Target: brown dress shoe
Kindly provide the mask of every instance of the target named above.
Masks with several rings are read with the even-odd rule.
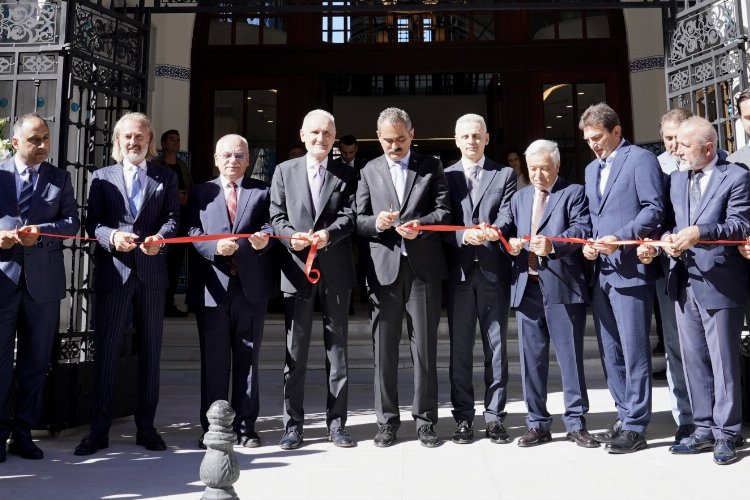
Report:
[[[547,442],[551,441],[551,433],[537,428],[528,428],[528,429],[525,435],[519,438],[517,443],[519,447],[529,447],[538,445]]]
[[[600,446],[600,443],[595,439],[592,436],[586,429],[582,428],[575,431],[567,433],[567,437],[569,441],[575,442],[578,446],[586,448],[596,448]]]

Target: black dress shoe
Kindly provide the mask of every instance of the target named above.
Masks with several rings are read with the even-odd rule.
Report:
[[[551,433],[537,428],[528,428],[524,436],[519,438],[517,444],[520,447],[529,447],[534,446],[545,443],[551,441]]]
[[[607,451],[612,454],[623,454],[630,453],[645,449],[648,446],[644,434],[633,431],[623,430],[615,439],[606,445]]]
[[[298,449],[301,445],[303,441],[302,433],[295,430],[285,431],[285,433],[280,440],[279,445],[282,450],[289,450]]]
[[[79,456],[86,456],[94,454],[99,450],[108,448],[108,439],[106,436],[102,437],[90,435],[83,438],[80,444],[75,448],[74,455]]]
[[[338,447],[347,448],[354,447],[356,444],[349,434],[346,429],[342,428],[337,428],[330,431],[327,436],[328,440],[334,444],[334,446]]]
[[[395,427],[390,424],[383,424],[379,426],[378,431],[375,436],[373,442],[376,447],[388,447],[394,444],[396,440],[396,431]]]
[[[452,441],[459,444],[467,444],[473,442],[473,426],[471,422],[467,420],[459,420],[456,427],[452,437]]]
[[[662,369],[664,370],[659,370],[652,373],[652,376],[654,380],[666,380],[667,378],[666,369]]]
[[[713,437],[701,438],[694,434],[682,439],[680,443],[670,447],[669,450],[672,454],[695,454],[707,451],[712,450],[714,446],[714,441]]]
[[[610,443],[621,433],[622,429],[622,421],[618,418],[610,424],[606,430],[600,433],[595,433],[591,436],[595,439],[601,443]]]
[[[591,435],[587,430],[582,428],[572,432],[567,433],[567,437],[570,441],[575,442],[578,446],[586,448],[596,448],[600,446],[600,443],[595,439]]]
[[[42,450],[34,444],[30,438],[13,438],[9,444],[7,452],[18,456],[25,459],[34,460],[44,459],[44,455]]]
[[[435,432],[432,424],[425,424],[420,426],[417,432],[419,441],[421,445],[426,447],[431,448],[437,447],[440,443],[440,438]]]
[[[683,425],[679,425],[674,436],[675,444],[680,444],[682,440],[689,437],[694,433],[695,429],[695,425],[691,424],[685,424]]]
[[[148,430],[146,431],[138,431],[136,435],[136,444],[145,448],[150,451],[163,451],[167,449],[166,444],[159,434],[154,430]]]
[[[505,444],[510,442],[511,440],[510,436],[500,421],[492,421],[487,423],[486,428],[486,437],[489,438],[492,443],[499,444]]]
[[[261,440],[258,434],[253,431],[238,435],[238,444],[243,447],[248,448],[256,448],[261,446]]]
[[[713,459],[716,464],[721,465],[725,465],[733,463],[738,460],[735,450],[735,440],[721,439],[715,441],[713,449]]]

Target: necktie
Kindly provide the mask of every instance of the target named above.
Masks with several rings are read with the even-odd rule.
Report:
[[[25,177],[19,198],[18,205],[20,216],[24,223],[28,222],[27,218],[31,207],[33,197],[34,185],[34,179],[37,172],[32,168],[28,166],[24,173]]]
[[[231,181],[228,185],[230,187],[230,191],[227,197],[227,207],[230,223],[233,229],[234,229],[238,198],[237,197],[237,184]],[[238,275],[238,269],[236,255],[233,254],[230,265],[230,273],[234,275]]]
[[[398,200],[400,205],[403,204],[403,199],[405,187],[405,177],[404,173],[403,164],[401,161],[394,161],[394,165],[393,169],[394,175],[393,174],[394,185],[397,194]]]
[[[325,168],[321,165],[314,165],[313,167],[314,173],[312,178],[311,189],[311,195],[313,203],[316,217],[319,212],[320,193],[322,189],[325,173]]]
[[[142,186],[139,174],[139,168],[135,167],[132,172],[131,183],[131,189],[129,199],[129,206],[132,216],[136,217],[141,206],[142,200]]]
[[[606,160],[600,160],[599,169],[599,178],[598,193],[600,198],[603,197],[604,192],[606,185],[606,179],[604,176],[604,169],[606,166]]]
[[[703,171],[698,171],[693,173],[693,177],[689,192],[689,204],[690,202],[689,211],[690,221],[694,223],[698,208],[700,204],[701,194],[700,181],[705,174]]]
[[[470,194],[473,206],[478,201],[477,199],[479,192],[479,175],[481,168],[479,165],[473,165],[470,169],[469,183],[470,185]]]
[[[548,192],[546,191],[540,191],[536,197],[534,202],[532,214],[531,233],[532,237],[536,235],[541,219],[545,209]],[[528,262],[529,270],[534,271],[538,271],[539,266],[539,262],[536,254],[530,251],[528,253]]]

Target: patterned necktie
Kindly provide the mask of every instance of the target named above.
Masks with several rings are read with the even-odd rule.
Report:
[[[314,171],[312,179],[311,188],[311,195],[316,217],[319,212],[320,195],[324,181],[325,171],[323,165],[314,165],[313,168]]]
[[[227,197],[227,207],[230,223],[233,230],[234,228],[238,201],[237,192],[237,185],[233,182],[228,183],[230,191]],[[232,256],[230,267],[230,273],[234,275],[238,275],[238,267],[236,258],[236,254]]]
[[[470,174],[469,179],[470,189],[470,193],[472,204],[475,205],[478,200],[477,200],[479,192],[479,174],[482,168],[478,165],[474,165],[469,170]]]
[[[693,172],[693,177],[689,192],[689,204],[690,202],[689,210],[690,222],[694,222],[700,204],[701,192],[700,182],[705,173],[702,171]]]
[[[131,215],[135,218],[137,215],[142,203],[142,186],[139,174],[139,168],[135,167],[132,172],[131,183],[131,189],[129,198],[128,198]]]
[[[28,222],[28,216],[31,206],[33,197],[34,183],[36,172],[33,168],[27,167],[24,173],[25,178],[22,185],[20,196],[19,195],[18,207],[21,218],[25,224]]]
[[[548,192],[546,191],[540,191],[536,197],[534,202],[532,214],[531,233],[532,237],[536,235],[545,209]],[[530,251],[528,253],[528,265],[530,270],[534,271],[538,271],[539,266],[539,262],[536,254]]]

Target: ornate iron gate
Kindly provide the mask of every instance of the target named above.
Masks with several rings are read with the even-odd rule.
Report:
[[[145,111],[147,102],[147,85],[150,13],[144,9],[112,8],[113,2],[103,0],[39,1],[20,0],[12,3],[0,3],[0,118],[7,118],[11,124],[21,113],[38,112],[50,123],[52,142],[51,162],[70,171],[82,217],[85,222],[88,172],[110,163],[112,129],[119,116],[128,111]],[[53,411],[45,412],[43,424],[53,429],[81,423],[86,420],[88,390],[95,347],[93,343],[90,287],[92,244],[68,241],[66,245],[66,263],[69,273],[68,296],[61,306],[61,329],[47,385],[47,403]],[[128,397],[120,408],[112,408],[115,414],[128,413]],[[123,345],[123,355],[133,353],[132,342],[129,338]]]
[[[719,146],[731,152],[736,149],[736,134],[743,132],[735,130],[735,120],[738,110],[734,109],[734,96],[747,85],[746,36],[743,32],[740,0],[705,0],[694,2],[679,2],[683,7],[667,27],[665,71],[668,108],[685,107],[715,124],[719,137]]]

